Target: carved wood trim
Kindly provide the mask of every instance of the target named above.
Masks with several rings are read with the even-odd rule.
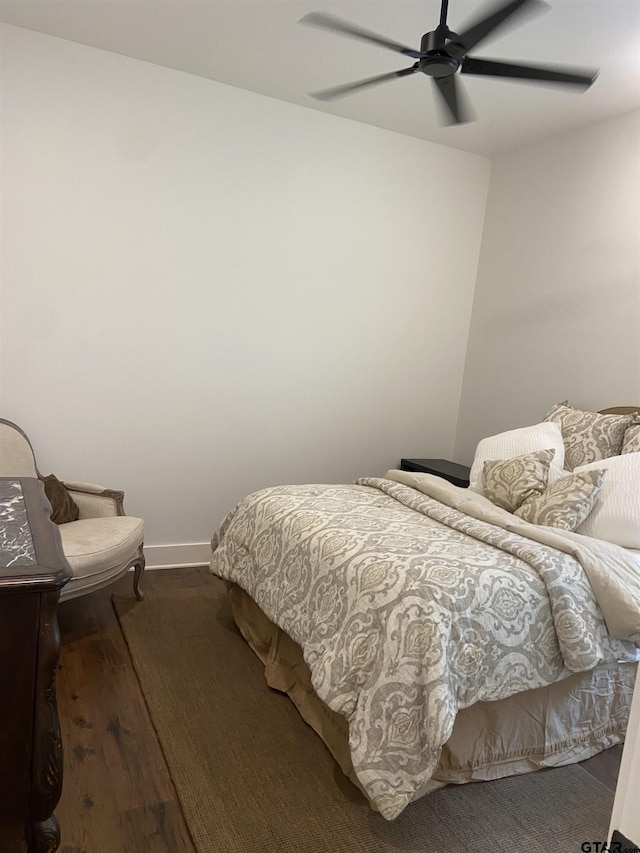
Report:
[[[39,643],[35,690],[33,739],[29,812],[26,830],[29,853],[48,853],[57,849],[59,841],[59,830],[53,812],[60,798],[62,788],[63,760],[62,744],[56,702],[56,673],[60,644],[60,635],[57,618],[57,605],[59,597],[59,589],[41,593],[40,601]]]
[[[143,549],[143,545],[141,545],[138,552],[136,559],[132,564],[134,571],[134,578],[133,585],[136,598],[141,602],[144,598],[144,592],[140,589],[140,585],[144,571],[146,562]]]
[[[598,410],[600,414],[631,414],[635,412],[640,412],[640,407],[636,406],[625,406],[621,407],[613,407],[602,410]]]
[[[26,837],[27,845],[27,853],[54,853],[58,848],[60,841],[60,830],[58,822],[53,814],[47,820],[35,823],[28,826]]]
[[[124,508],[124,492],[120,490],[108,489],[104,489],[100,494],[105,497],[111,498],[114,502],[118,516],[123,516],[126,514]]]

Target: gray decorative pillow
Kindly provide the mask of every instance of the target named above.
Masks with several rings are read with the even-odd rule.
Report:
[[[550,465],[555,454],[555,449],[545,449],[505,460],[485,461],[483,467],[483,494],[496,505],[513,513],[524,501],[533,495],[541,493],[547,486]]]
[[[605,470],[599,469],[572,474],[555,481],[542,493],[529,498],[515,511],[515,515],[533,524],[559,528],[564,530],[573,531],[587,518],[593,508],[604,478]]]
[[[560,423],[565,447],[565,468],[570,471],[589,463],[620,454],[626,430],[633,423],[634,415],[603,415],[598,413],[579,410],[565,402],[553,405],[543,420]]]
[[[634,416],[637,422],[628,427],[624,435],[623,445],[621,450],[621,454],[631,453],[632,452],[640,452],[640,417]]]

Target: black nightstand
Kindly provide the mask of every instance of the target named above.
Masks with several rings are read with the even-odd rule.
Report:
[[[469,486],[469,478],[470,468],[447,460],[439,459],[402,459],[400,469],[404,471],[428,473],[444,478],[453,484],[457,486],[465,488]]]

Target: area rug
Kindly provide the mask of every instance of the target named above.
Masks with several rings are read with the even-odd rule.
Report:
[[[465,851],[508,853],[578,853],[584,841],[606,841],[613,797],[608,789],[577,765],[497,781],[446,787],[410,805],[395,821],[388,822],[370,808],[361,793],[346,779],[317,735],[303,722],[289,698],[266,687],[262,665],[240,635],[232,619],[224,584],[213,577],[211,586],[180,590],[167,595],[149,595],[142,603],[114,596],[114,605],[195,846],[199,853],[422,853],[461,853]]]

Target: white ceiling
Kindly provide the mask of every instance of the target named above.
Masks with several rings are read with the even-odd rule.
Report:
[[[640,107],[640,0],[550,0],[549,8],[479,44],[471,54],[504,60],[577,66],[601,71],[594,85],[586,91],[465,75],[459,77],[477,118],[473,123],[452,127],[441,126],[440,106],[434,99],[432,82],[420,73],[383,84],[332,102],[318,102],[307,93],[408,66],[414,62],[394,52],[312,27],[298,25],[298,20],[309,11],[328,12],[418,50],[422,34],[435,28],[440,18],[440,0],[186,0],[0,0],[1,21],[179,70],[322,111],[468,151],[491,155],[524,146],[547,137]],[[459,32],[497,3],[483,0],[449,0],[448,27]]]

